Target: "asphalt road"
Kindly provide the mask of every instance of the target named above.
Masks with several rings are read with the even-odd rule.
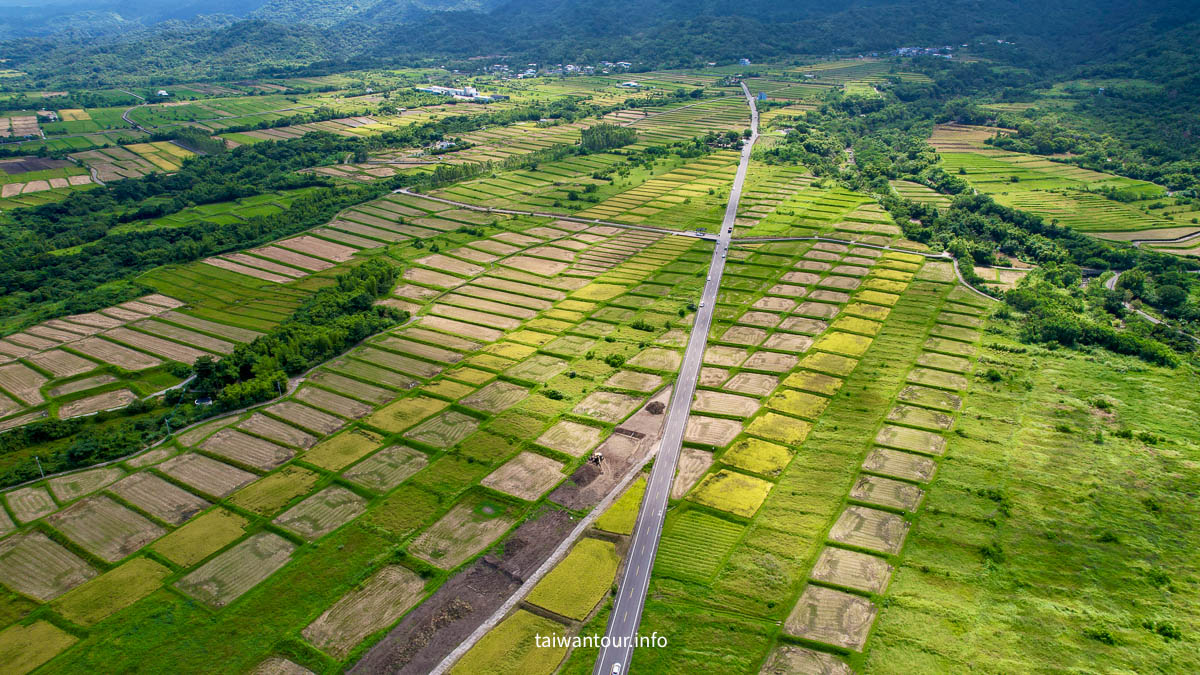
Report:
[[[753,135],[745,145],[729,197],[723,223],[718,236],[708,275],[665,422],[662,442],[649,479],[628,554],[624,573],[606,632],[609,646],[602,648],[594,670],[596,675],[628,672],[653,564],[659,543],[664,517],[682,443],[682,439],[699,373],[728,248],[753,145],[758,136],[758,114],[752,95],[743,83],[743,91],[751,110]]]

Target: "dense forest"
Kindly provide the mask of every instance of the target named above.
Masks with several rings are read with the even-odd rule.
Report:
[[[790,58],[794,54],[849,54],[890,50],[902,45],[972,43],[981,55],[1026,66],[1060,71],[1100,59],[1111,63],[1127,56],[1136,62],[1138,52],[1164,40],[1193,55],[1195,41],[1187,39],[1188,24],[1197,18],[1197,3],[1177,0],[1127,2],[1070,0],[1049,5],[1010,0],[982,4],[968,0],[938,3],[915,3],[897,0],[792,1],[652,0],[632,5],[625,0],[526,0],[420,3],[384,3],[332,0],[318,3],[270,2],[240,21],[243,12],[162,23],[128,22],[126,31],[72,39],[52,35],[14,39],[2,46],[11,63],[29,72],[36,85],[85,86],[138,83],[181,81],[324,72],[358,66],[432,63],[461,58],[463,67],[473,67],[469,57],[503,53],[515,63],[596,62],[603,59],[626,59],[646,68],[751,59]]]

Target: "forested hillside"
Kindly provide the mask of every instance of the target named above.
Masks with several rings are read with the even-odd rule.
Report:
[[[622,0],[600,0],[596,2],[536,0],[428,0],[394,3],[369,0],[331,0],[316,3],[277,0],[236,10],[219,3],[189,14],[182,8],[169,15],[130,11],[135,20],[110,12],[122,30],[103,30],[64,41],[51,36],[12,41],[3,47],[11,62],[41,81],[70,85],[142,82],[152,73],[156,82],[292,72],[310,66],[325,70],[333,63],[372,65],[431,62],[493,54],[538,62],[582,62],[624,58],[651,67],[779,57],[799,53],[859,53],[911,45],[974,44],[985,56],[1028,66],[1058,69],[1100,60],[1109,63],[1129,55],[1135,69],[1139,58],[1161,52],[1163,43],[1190,53],[1196,41],[1187,39],[1188,24],[1197,18],[1197,4],[1181,0],[1095,3],[1077,0],[1034,7],[1024,0],[1008,0],[983,4],[962,0],[939,4],[886,0],[837,0],[833,2],[706,1],[650,0],[633,5]],[[151,26],[157,18],[173,20]]]

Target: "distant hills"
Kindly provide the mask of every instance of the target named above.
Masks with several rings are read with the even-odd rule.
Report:
[[[29,0],[0,0],[0,57],[49,84],[130,82],[152,73],[156,81],[237,77],[293,72],[308,67],[399,65],[499,56],[541,62],[589,62],[622,59],[663,66],[747,58],[762,60],[796,53],[851,54],[909,46],[987,42],[986,55],[1035,67],[1055,68],[1115,59],[1147,49],[1196,20],[1200,4],[1189,0],[989,0],[945,0],[936,3],[914,0],[489,0],[215,0],[171,3],[170,8],[149,0],[53,0],[28,8]]]

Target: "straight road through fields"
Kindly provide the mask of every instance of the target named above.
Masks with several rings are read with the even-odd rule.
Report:
[[[609,646],[602,648],[594,670],[595,675],[609,675],[628,672],[653,564],[659,543],[666,508],[711,322],[727,252],[753,145],[758,136],[758,113],[752,96],[743,82],[742,88],[751,110],[751,136],[744,146],[712,257],[708,275],[665,422],[661,446],[647,485],[615,603],[606,632]]]

